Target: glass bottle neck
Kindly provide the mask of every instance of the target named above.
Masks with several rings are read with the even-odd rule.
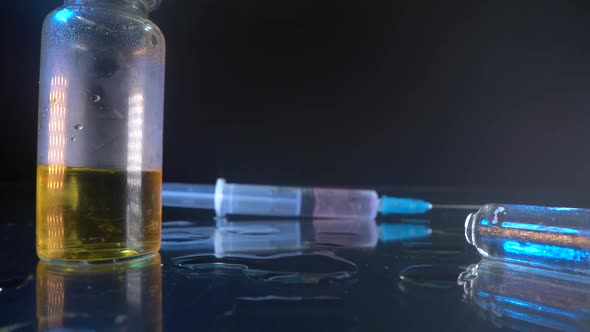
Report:
[[[70,6],[104,7],[115,10],[128,11],[133,11],[147,16],[150,12],[157,8],[160,3],[160,0],[65,0],[63,5]]]

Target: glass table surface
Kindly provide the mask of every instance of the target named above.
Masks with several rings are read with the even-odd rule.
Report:
[[[569,193],[414,187],[404,188],[378,188],[390,195],[422,198],[438,204],[464,205],[452,208],[434,209],[426,215],[379,217],[376,221],[358,220],[320,220],[244,217],[215,218],[210,211],[164,208],[162,248],[158,254],[116,264],[64,265],[40,262],[34,253],[34,201],[30,192],[15,191],[3,198],[4,214],[0,223],[3,266],[0,270],[0,331],[336,331],[501,331],[590,330],[590,287],[585,278],[555,279],[550,275],[481,258],[475,249],[465,242],[463,227],[466,215],[480,205],[490,202],[584,207],[587,196]]]

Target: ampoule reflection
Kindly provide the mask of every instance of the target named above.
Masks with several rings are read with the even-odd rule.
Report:
[[[121,263],[92,265],[65,265],[39,261],[37,268],[37,315],[39,331],[92,330],[162,331],[162,296],[161,261],[159,253],[151,256]]]
[[[472,265],[460,275],[458,283],[464,287],[464,299],[475,306],[482,317],[489,320],[497,326],[507,326],[517,330],[538,331],[541,327],[563,331],[587,331],[590,326],[590,278],[580,275],[569,274],[520,265],[496,261],[484,258],[477,264]]]

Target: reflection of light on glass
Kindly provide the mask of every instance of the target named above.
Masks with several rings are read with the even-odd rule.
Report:
[[[49,138],[48,150],[48,164],[47,187],[48,191],[62,191],[64,186],[65,162],[65,149],[67,140],[66,135],[66,123],[67,107],[66,103],[68,83],[67,79],[61,76],[56,76],[51,79],[50,88],[49,101],[48,140]],[[64,223],[63,212],[61,206],[57,206],[52,210],[47,212],[46,223],[50,240],[48,243],[48,250],[52,251],[61,250],[63,246],[64,232]]]
[[[38,325],[38,331],[162,331],[162,302],[161,257],[157,254],[143,258],[119,263],[99,264],[58,264],[42,261],[37,266],[36,302]]]
[[[132,243],[138,240],[141,231],[139,222],[142,218],[142,205],[141,198],[142,176],[142,165],[144,114],[144,97],[142,93],[133,93],[129,99],[128,124],[128,136],[127,145],[128,149],[127,153],[128,157],[127,164],[127,190],[128,194],[127,211],[127,239]]]
[[[561,227],[551,226],[547,226],[536,224],[532,224],[513,222],[502,222],[502,227],[505,228],[519,229],[537,231],[542,232],[561,233],[572,234],[576,234],[580,232],[574,229]],[[483,224],[483,221],[480,223]]]
[[[581,250],[570,248],[551,245],[546,245],[530,243],[521,244],[516,241],[506,241],[503,246],[504,250],[507,252],[515,254],[549,258],[556,259],[560,259],[574,261],[580,261],[588,259],[590,255],[588,252]]]
[[[379,226],[380,230],[380,237],[381,241],[386,242],[400,241],[410,239],[426,237],[430,236],[431,232],[432,232],[431,228],[425,225],[409,224],[392,224],[384,223]]]
[[[141,172],[142,168],[143,135],[144,98],[142,93],[132,94],[129,100],[128,136],[128,155],[127,170],[128,172],[137,173]],[[133,182],[134,185],[141,182],[141,178],[139,181]],[[131,179],[132,181],[137,179]]]
[[[575,313],[545,306],[540,304],[516,299],[502,296],[495,296],[495,299],[499,302],[501,302],[513,305],[519,306],[524,308],[558,315],[575,318],[577,316]]]
[[[48,126],[49,130],[48,163],[49,168],[48,187],[51,190],[61,189],[63,186],[63,179],[65,167],[65,157],[66,135],[65,126],[67,110],[66,101],[66,97],[68,82],[64,77],[58,76],[51,79],[51,88],[49,98],[49,122]]]
[[[581,210],[577,208],[560,207],[550,207],[549,209],[557,211],[572,211]]]
[[[81,15],[76,15],[76,19],[87,25],[93,26],[97,25],[95,24],[97,23]]]
[[[506,326],[516,330],[529,331],[539,330],[539,326],[564,331],[586,331],[590,320],[588,308],[590,303],[589,289],[590,281],[586,276],[565,273],[484,259],[476,265],[472,265],[458,279],[464,282],[464,297],[478,308],[483,316],[489,319],[498,327]]]
[[[497,305],[493,308],[498,315],[525,321],[531,320],[532,316],[528,313],[520,312],[501,305]],[[535,317],[536,320],[535,323],[544,326],[557,330],[564,331],[582,331],[576,329],[572,330],[570,325],[561,323],[559,320],[548,317],[544,317]]]
[[[278,221],[242,221],[230,222],[222,218],[217,220],[217,228],[215,232],[213,242],[215,254],[238,252],[273,251],[290,250],[296,250],[302,248],[301,231],[301,224],[297,221],[284,220]]]
[[[60,210],[56,209],[47,215],[47,225],[49,238],[52,241],[48,241],[48,245],[47,249],[53,252],[55,252],[63,248],[64,230],[64,221],[63,214]]]
[[[76,43],[78,44],[73,44],[73,47],[79,50],[83,51],[87,51],[88,49],[88,47],[84,44]]]
[[[74,12],[66,8],[64,8],[55,13],[54,18],[55,19],[59,21],[66,22],[74,15]]]
[[[311,248],[337,247],[342,248],[372,248],[376,246],[379,237],[379,233],[376,223],[371,220],[363,220],[347,219],[343,220],[321,219],[305,222],[298,220],[229,220],[225,218],[217,218],[215,228],[210,225],[200,226],[196,223],[184,221],[165,221],[162,226],[162,250],[166,251],[187,250],[194,251],[198,250],[209,251],[213,250],[216,254],[227,253],[265,251],[287,251]]]
[[[313,221],[314,235],[314,240],[316,244],[332,245],[341,247],[360,248],[364,247],[369,248],[375,247],[379,239],[379,231],[376,223],[372,220],[359,220],[355,219],[335,220],[317,219]]]
[[[140,56],[144,55],[150,51],[150,49],[143,47],[145,48],[139,48],[132,51],[134,56]]]
[[[489,293],[483,291],[479,291],[478,294],[478,296],[486,298],[489,298],[490,294],[489,296]]]
[[[140,311],[142,304],[142,292],[141,271],[129,270],[127,272],[126,281],[127,285],[126,290],[127,294],[127,301],[131,310]]]
[[[57,275],[49,275],[46,280],[47,304],[47,317],[46,315],[47,323],[47,327],[50,329],[61,329],[63,326],[64,302],[64,283],[63,276]]]

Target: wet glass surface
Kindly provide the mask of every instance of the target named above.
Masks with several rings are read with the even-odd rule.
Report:
[[[358,220],[306,220],[247,218],[214,219],[212,213],[183,209],[164,208],[163,245],[159,255],[117,264],[66,266],[39,262],[34,253],[34,203],[15,195],[3,201],[6,212],[0,225],[2,244],[0,256],[4,263],[0,273],[0,331],[46,330],[121,331],[302,331],[468,330],[476,331],[529,330],[583,330],[590,325],[590,281],[582,277],[562,275],[482,260],[475,249],[465,242],[463,224],[470,209],[436,209],[423,216],[393,216],[372,221]],[[424,198],[435,203],[477,205],[492,201],[553,205],[576,205],[583,197],[556,194],[486,191],[462,191],[440,188],[390,188],[388,194]]]

